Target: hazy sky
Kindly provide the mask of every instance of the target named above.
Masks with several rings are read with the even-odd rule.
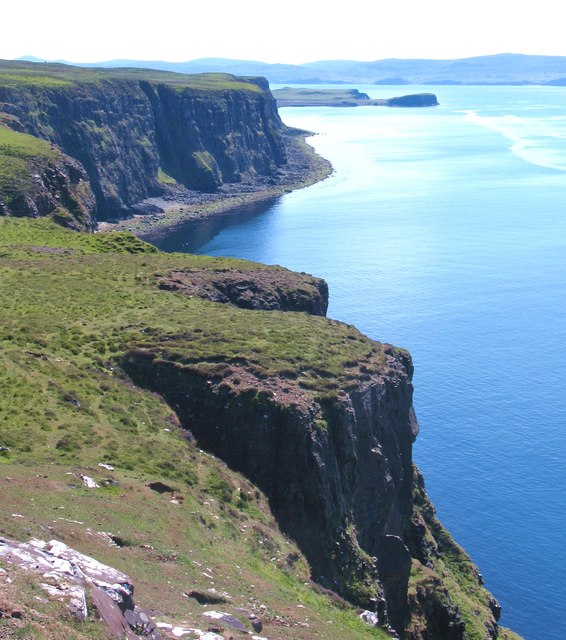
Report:
[[[97,0],[91,3],[72,0],[34,0],[15,2],[3,1],[1,15],[3,28],[0,43],[0,58],[10,59],[25,55],[78,62],[101,61],[119,58],[151,60],[183,61],[203,57],[225,57],[285,63],[297,63],[331,59],[374,60],[386,58],[457,58],[498,53],[516,53],[566,55],[566,47],[560,3],[554,0],[521,3],[517,0],[479,0],[464,2],[449,0],[349,0],[336,5],[327,0],[285,0],[279,3],[262,0],[165,0],[149,3],[138,0]]]

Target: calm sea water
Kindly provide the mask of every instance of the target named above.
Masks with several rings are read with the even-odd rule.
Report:
[[[244,211],[228,225],[190,228],[162,241],[162,248],[241,257],[309,272],[327,279],[331,293],[330,316],[354,324],[373,338],[410,349],[415,363],[415,404],[421,427],[414,454],[441,519],[480,567],[488,586],[504,606],[502,621],[529,640],[564,640],[566,636],[566,251],[566,88],[516,87],[356,87],[378,98],[422,90],[435,92],[442,106],[433,109],[311,108],[280,110],[285,123],[319,133],[310,142],[335,165],[333,177],[312,187],[290,194],[266,206]]]

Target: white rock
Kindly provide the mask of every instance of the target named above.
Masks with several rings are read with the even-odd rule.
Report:
[[[99,488],[99,486],[95,481],[94,479],[88,476],[82,474],[78,474],[78,477],[83,481],[84,485],[88,488]]]
[[[190,635],[199,639],[200,640],[224,640],[223,637],[215,633],[193,628],[188,628],[167,623],[159,622],[155,625],[159,628],[169,632],[176,637],[181,638],[186,635]]]
[[[224,613],[211,610],[212,611],[205,611],[203,614],[204,616],[209,617],[215,619],[221,619],[229,614]]]
[[[364,610],[360,615],[360,617],[363,621],[372,626],[379,626],[379,618],[377,614],[368,610]]]

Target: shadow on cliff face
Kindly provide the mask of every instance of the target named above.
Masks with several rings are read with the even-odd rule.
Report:
[[[178,416],[183,427],[193,434],[201,446],[247,477],[265,493],[282,530],[296,542],[310,564],[312,580],[354,604],[376,613],[381,627],[393,629],[404,640],[498,638],[498,604],[482,586],[478,570],[437,520],[421,479],[412,462],[412,445],[418,429],[412,405],[412,366],[409,355],[390,346],[373,343],[385,360],[375,359],[353,370],[336,390],[323,392],[301,383],[298,373],[272,374],[241,358],[234,360],[223,358],[193,362],[163,348],[130,350],[119,363],[136,385],[159,393]],[[275,312],[252,311],[263,315]]]
[[[411,566],[410,555],[401,538],[412,515],[411,493],[413,481],[411,449],[416,427],[411,401],[412,389],[406,370],[390,350],[391,375],[376,377],[368,383],[327,398],[317,398],[290,379],[258,377],[245,368],[245,364],[219,363],[204,366],[175,363],[148,351],[131,351],[120,363],[136,384],[160,393],[176,412],[185,428],[193,433],[200,446],[218,456],[234,469],[243,473],[265,492],[282,529],[297,542],[309,561],[314,580],[366,609],[378,610],[382,624],[389,623],[399,632],[403,630],[408,613],[406,596]]]

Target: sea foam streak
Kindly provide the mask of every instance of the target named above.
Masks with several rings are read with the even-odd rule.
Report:
[[[513,115],[493,116],[484,116],[473,110],[462,111],[468,120],[486,128],[496,131],[508,139],[513,143],[510,148],[513,153],[525,161],[538,166],[561,171],[566,171],[566,117],[560,116],[555,116],[548,118],[526,118]]]

